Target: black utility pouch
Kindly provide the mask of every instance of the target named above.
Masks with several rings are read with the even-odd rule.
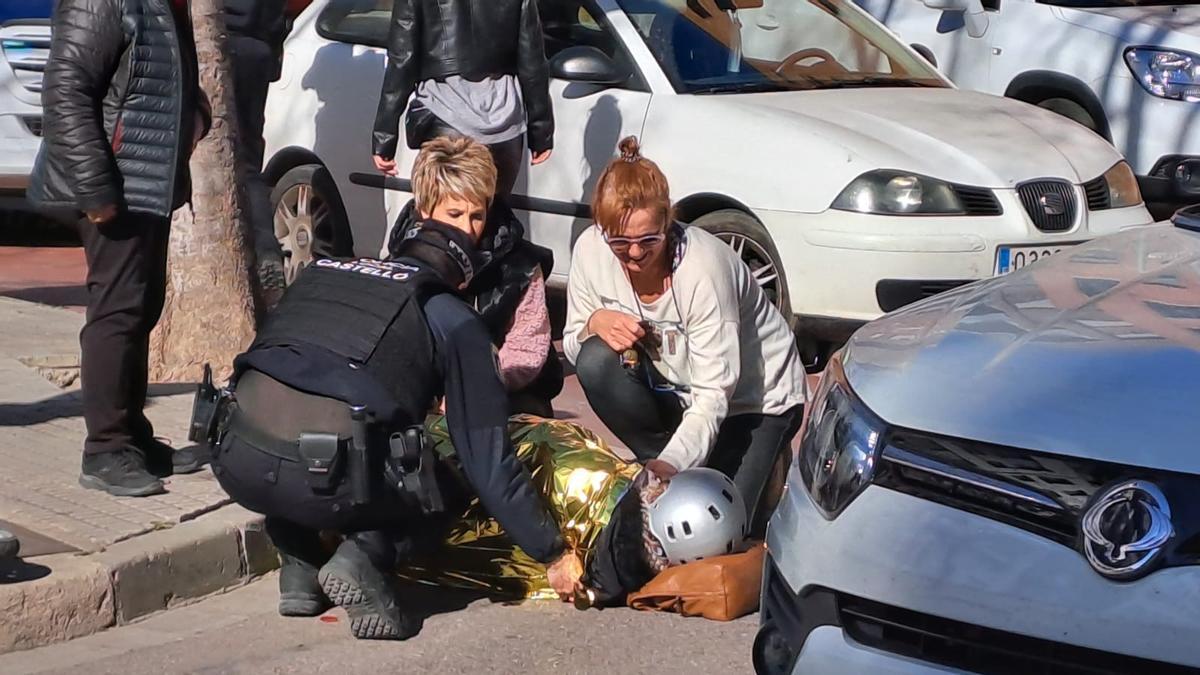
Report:
[[[305,468],[307,484],[314,493],[325,494],[333,492],[341,482],[341,475],[345,465],[346,443],[340,440],[336,434],[320,433],[301,433],[298,445],[298,453],[302,464]]]

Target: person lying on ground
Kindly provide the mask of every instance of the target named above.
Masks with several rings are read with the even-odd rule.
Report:
[[[642,463],[666,480],[678,471],[699,466],[714,467],[734,479],[751,515],[752,534],[761,533],[768,515],[761,507],[768,478],[799,428],[805,399],[805,372],[788,323],[771,303],[737,253],[715,236],[698,228],[685,228],[674,220],[667,179],[657,165],[642,156],[636,138],[623,139],[619,156],[599,178],[593,202],[595,225],[582,233],[574,247],[568,285],[568,304],[563,347],[593,410]]]
[[[566,421],[520,416],[511,418],[508,429],[516,455],[532,475],[535,489],[556,520],[567,548],[575,551],[585,570],[573,600],[588,606],[616,606],[668,567],[741,550],[745,545],[746,511],[736,488],[727,477],[711,469],[693,469],[680,473],[668,484],[637,463],[622,459],[590,430]],[[479,592],[500,599],[549,599],[562,596],[549,583],[544,567],[516,547],[501,526],[483,507],[465,483],[461,484],[444,530],[432,533],[399,561],[398,576],[407,580]],[[430,418],[427,427],[437,455],[456,476],[457,454],[444,417]]]

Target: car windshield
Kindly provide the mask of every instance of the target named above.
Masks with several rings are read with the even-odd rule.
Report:
[[[919,86],[940,87],[949,86],[930,64],[897,41],[878,24],[847,0],[618,0],[678,91],[689,93],[729,93],[853,87]]]
[[[1196,0],[1036,0],[1040,4],[1077,8],[1111,8],[1179,5],[1189,5],[1196,4]]]

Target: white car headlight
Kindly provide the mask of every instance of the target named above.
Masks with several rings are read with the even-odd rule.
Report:
[[[846,187],[831,205],[833,209],[883,215],[961,215],[967,213],[964,205],[949,183],[925,176],[893,170],[877,170],[866,173],[857,178]]]
[[[826,518],[832,520],[869,485],[874,475],[883,443],[885,424],[855,398],[847,383],[839,360],[835,358],[826,369],[816,394],[809,404],[801,435],[801,445],[797,460],[801,477],[814,504]]]
[[[1127,65],[1134,76],[1146,90],[1155,96],[1168,99],[1192,102],[1200,101],[1200,55],[1178,50],[1167,50],[1150,47],[1133,47],[1126,50],[1125,59]]]
[[[1121,208],[1139,205],[1143,200],[1136,176],[1127,162],[1121,161],[1106,172],[1104,177],[1108,192],[1108,208]]]

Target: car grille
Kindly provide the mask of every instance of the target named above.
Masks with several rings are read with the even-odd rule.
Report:
[[[1111,208],[1111,204],[1108,184],[1105,178],[1102,176],[1083,184],[1089,210],[1097,211]]]
[[[967,215],[980,216],[998,216],[1003,214],[1003,210],[992,189],[957,185],[953,185],[952,189],[963,204]]]
[[[1018,195],[1026,212],[1038,229],[1047,232],[1063,232],[1071,229],[1075,224],[1077,212],[1077,199],[1074,187],[1069,183],[1062,181],[1045,180],[1021,184],[1017,188]]]
[[[986,675],[1125,675],[1130,673],[1168,675],[1197,672],[1190,668],[1040,639],[929,615],[835,592],[840,624],[852,639],[865,646],[927,662]]]
[[[10,23],[0,27],[0,46],[4,59],[12,69],[18,83],[25,89],[34,93],[41,92],[44,69],[49,57],[50,39],[50,27],[47,21],[46,22]]]

